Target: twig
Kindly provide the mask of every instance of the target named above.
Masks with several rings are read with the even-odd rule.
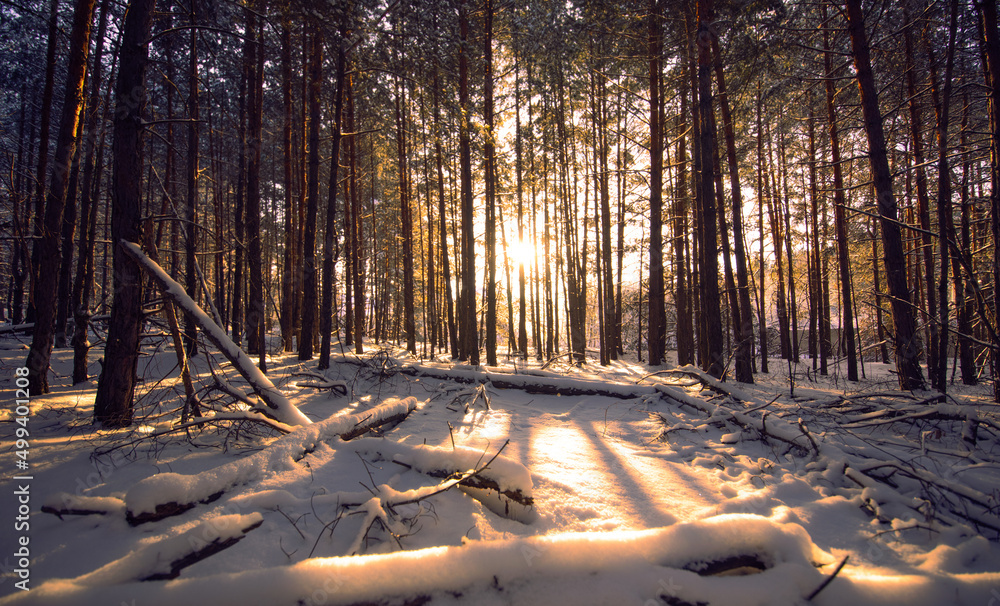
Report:
[[[824,579],[822,583],[806,597],[806,601],[811,601],[821,593],[837,576],[843,568],[848,560],[849,556],[845,555],[830,576]]]

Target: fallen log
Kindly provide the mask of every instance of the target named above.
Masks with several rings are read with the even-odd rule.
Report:
[[[412,363],[408,363],[398,367],[397,372],[408,376],[425,377],[468,384],[487,383],[497,389],[516,389],[535,394],[566,396],[595,396],[622,399],[635,399],[656,394],[656,390],[651,386],[629,385],[621,385],[590,380],[565,377],[546,377],[533,374],[512,374],[468,368],[454,368],[450,369],[438,368]],[[362,358],[351,356],[336,357],[336,362],[365,366],[367,362]]]
[[[164,580],[177,578],[182,570],[238,543],[246,534],[260,526],[264,520],[258,512],[245,515],[229,515],[213,517],[178,535],[164,539],[138,549],[92,572],[74,580],[76,584],[87,586],[105,586],[140,581]]]
[[[402,400],[393,399],[362,413],[336,415],[320,422],[299,428],[277,439],[266,448],[250,456],[232,461],[213,469],[190,475],[167,472],[155,474],[135,484],[125,495],[126,517],[132,525],[155,521],[183,513],[201,504],[213,501],[232,488],[258,479],[266,472],[286,465],[288,459],[299,460],[323,441],[346,435],[362,435],[375,427],[400,420],[414,410],[417,404],[415,398],[410,397]]]
[[[308,425],[313,422],[298,410],[253,362],[249,356],[229,338],[225,331],[196,304],[186,293],[183,287],[175,281],[156,263],[151,259],[134,243],[122,241],[122,250],[131,256],[159,286],[164,296],[173,302],[201,329],[206,336],[233,365],[248,383],[253,391],[267,405],[258,410],[288,425]]]

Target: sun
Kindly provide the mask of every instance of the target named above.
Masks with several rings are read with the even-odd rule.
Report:
[[[510,260],[512,267],[516,268],[523,263],[526,271],[535,263],[536,253],[536,249],[534,243],[527,239],[515,239],[508,244],[507,255]]]

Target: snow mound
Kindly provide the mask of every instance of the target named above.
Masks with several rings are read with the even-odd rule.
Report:
[[[111,581],[120,577],[99,571],[74,580],[49,581],[28,594],[15,596],[9,603],[50,605],[92,603],[114,603],[126,597],[144,605],[190,603],[343,604],[423,600],[474,603],[499,600],[505,603],[662,603],[662,598],[691,602],[755,604],[792,603],[800,601],[821,583],[824,575],[815,566],[832,562],[834,558],[814,545],[802,527],[751,515],[727,515],[653,530],[563,534],[492,541],[471,541],[461,546],[441,547],[379,555],[309,559],[289,566],[165,582],[130,583],[114,586],[93,583],[96,575]],[[723,578],[702,576],[710,564],[732,560],[735,556],[760,562],[759,574]]]

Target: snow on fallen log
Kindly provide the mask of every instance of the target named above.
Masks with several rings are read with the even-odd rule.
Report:
[[[439,484],[406,491],[398,491],[386,484],[374,487],[374,492],[382,503],[392,507],[421,500],[455,487],[477,500],[498,515],[528,524],[537,519],[532,492],[533,486],[529,470],[520,463],[502,456],[502,448],[489,458],[481,451],[463,447],[452,449],[418,445],[409,445],[381,440],[376,442],[359,440],[352,448],[342,447],[378,461],[390,461],[428,476],[445,480]],[[372,491],[341,491],[320,495],[311,495],[307,498],[298,497],[285,490],[273,489],[235,497],[231,501],[241,506],[252,506],[272,510],[280,509],[288,511],[318,507],[360,507],[373,497]]]
[[[450,449],[419,445],[405,450],[399,450],[390,458],[394,462],[432,477],[441,478],[456,478],[471,469],[480,469],[473,475],[469,475],[459,481],[459,489],[479,501],[496,514],[530,524],[537,516],[532,495],[532,482],[529,470],[518,462],[496,455],[485,468],[480,468],[485,454],[481,451],[465,447]]]
[[[90,573],[77,578],[74,582],[83,586],[105,586],[131,582],[173,579],[179,576],[181,570],[237,543],[249,532],[262,524],[263,518],[258,512],[245,515],[236,514],[213,517],[178,535],[156,541],[140,548]]]
[[[126,519],[133,525],[154,521],[182,513],[201,503],[211,502],[233,487],[255,481],[270,471],[288,469],[306,453],[311,451],[322,441],[355,434],[359,427],[367,427],[366,431],[379,424],[403,418],[417,407],[416,398],[410,397],[403,399],[391,399],[369,410],[358,413],[336,415],[323,421],[302,427],[276,440],[265,449],[251,455],[193,475],[169,472],[153,475],[135,484],[125,495]]]
[[[286,566],[171,581],[117,586],[87,586],[78,579],[50,581],[17,598],[13,603],[53,605],[91,603],[117,603],[123,596],[147,606],[193,603],[258,603],[276,606],[298,604],[326,604],[331,605],[425,603],[488,603],[640,604],[644,603],[777,604],[801,603],[826,577],[817,565],[833,565],[834,558],[814,545],[802,526],[741,513],[649,530],[560,534],[491,541],[470,541],[461,546],[440,547],[368,556],[317,558]],[[843,573],[824,592],[823,597],[850,586]],[[723,577],[734,565],[753,575]]]
[[[555,376],[541,376],[537,373],[527,374],[513,374],[482,370],[476,367],[465,366],[446,369],[413,363],[405,363],[397,369],[400,373],[412,376],[426,377],[463,383],[488,383],[493,387],[499,389],[518,389],[534,394],[569,396],[599,396],[623,399],[635,399],[656,394],[652,387]],[[365,365],[366,359],[350,356],[340,356],[335,361],[357,365]]]
[[[162,268],[145,254],[137,244],[125,241],[121,241],[122,249],[132,256],[159,286],[164,295],[170,299],[196,323],[206,336],[232,364],[250,385],[252,390],[267,406],[261,411],[288,425],[308,425],[313,422],[296,408],[254,363],[244,351],[230,339],[226,332],[189,297],[182,286],[171,278]]]
[[[115,497],[98,497],[75,495],[63,492],[59,492],[50,495],[45,499],[41,508],[42,513],[49,513],[61,518],[65,515],[91,515],[95,514],[115,516],[125,514],[125,504],[123,500]]]

